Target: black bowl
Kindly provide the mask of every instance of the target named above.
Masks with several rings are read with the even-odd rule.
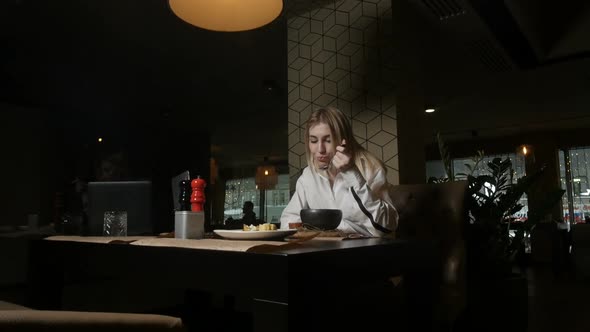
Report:
[[[322,230],[332,230],[337,228],[341,221],[342,217],[342,211],[338,209],[301,209],[300,214],[301,220],[303,224],[307,224]]]

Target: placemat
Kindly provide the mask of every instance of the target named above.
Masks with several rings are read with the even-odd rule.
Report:
[[[307,241],[316,240],[314,241],[321,240],[338,241],[355,239],[359,239],[370,238],[361,234],[355,233],[349,233],[343,232],[339,230],[328,230],[324,231],[320,230],[315,230],[300,228],[298,232],[288,237],[288,241],[295,241],[300,240]]]
[[[279,241],[260,241],[238,240],[214,239],[198,239],[200,240],[188,239],[162,238],[148,238],[132,242],[131,245],[168,247],[173,247],[195,249],[217,250],[228,251],[251,252],[263,252],[272,251],[273,248],[279,248],[284,249],[285,246],[294,246],[291,243]]]
[[[58,236],[52,236],[45,238],[45,240],[56,241],[70,241],[74,242],[97,243],[111,243],[116,242],[125,243],[131,243],[140,239],[144,239],[155,238],[153,237],[139,236],[117,237],[111,237],[91,236],[85,237],[87,236],[70,236],[60,235]]]

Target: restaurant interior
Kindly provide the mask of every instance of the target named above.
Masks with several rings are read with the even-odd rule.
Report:
[[[586,89],[590,79],[590,5],[583,1],[473,0],[257,0],[237,16],[247,16],[252,8],[263,13],[271,3],[280,3],[280,11],[264,24],[236,31],[216,31],[183,18],[168,0],[53,0],[9,0],[0,2],[0,98],[4,183],[0,195],[4,207],[0,227],[3,268],[0,278],[0,304],[38,308],[52,307],[31,292],[50,279],[38,276],[49,267],[39,255],[44,236],[83,235],[87,217],[79,187],[100,179],[104,160],[115,160],[120,169],[116,180],[146,180],[151,182],[153,235],[174,232],[177,184],[170,180],[186,171],[205,180],[204,231],[229,228],[228,220],[241,218],[243,202],[252,201],[259,222],[277,224],[307,163],[305,156],[305,123],[312,110],[334,105],[350,118],[356,140],[383,161],[393,190],[401,219],[428,219],[426,238],[442,237],[443,264],[453,264],[458,234],[471,241],[455,223],[446,224],[445,198],[461,200],[443,178],[468,172],[480,150],[482,166],[496,158],[511,160],[509,183],[543,169],[542,175],[518,201],[523,207],[508,217],[513,222],[539,221],[532,230],[516,225],[510,237],[522,235],[524,246],[512,267],[522,278],[513,283],[483,286],[515,294],[524,290],[524,297],[485,301],[486,313],[468,311],[478,303],[475,295],[465,304],[453,291],[478,293],[480,283],[443,277],[437,283],[452,285],[444,296],[448,310],[411,312],[427,291],[425,278],[405,282],[421,291],[406,291],[404,304],[378,298],[394,307],[405,306],[413,322],[403,325],[409,331],[425,327],[415,321],[428,321],[436,331],[485,330],[485,325],[500,315],[491,305],[516,312],[501,323],[500,331],[588,331],[590,324],[583,318],[590,307],[590,136],[590,96]],[[241,312],[260,306],[223,293],[175,292],[147,282],[128,289],[135,302],[112,304],[99,288],[68,288],[61,310],[134,314],[127,327],[146,320],[140,315],[159,314],[152,323],[162,330],[178,328],[178,316],[193,330],[276,330]],[[191,310],[216,310],[210,318],[250,322],[242,325],[201,324],[175,302],[191,302]],[[419,196],[428,187],[426,211],[414,216],[406,203]],[[71,253],[70,259],[92,259],[92,250]],[[393,280],[387,291],[400,298],[399,281]],[[560,199],[547,206],[545,199],[560,189]],[[399,229],[401,236],[421,234],[419,230]],[[97,317],[96,330],[104,329],[104,317]],[[274,315],[276,309],[262,305],[261,312]],[[94,303],[81,294],[92,294],[101,299]],[[63,316],[63,321],[78,321],[82,316]],[[153,296],[146,300],[143,287],[148,287]],[[6,310],[0,305],[0,328]],[[51,251],[76,248],[67,244]],[[147,303],[167,308],[158,312]],[[139,324],[136,330],[155,328]],[[265,282],[275,283],[272,273]]]

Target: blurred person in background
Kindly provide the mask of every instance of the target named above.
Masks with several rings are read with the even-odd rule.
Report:
[[[262,222],[256,218],[256,214],[253,210],[254,206],[253,202],[249,201],[245,201],[242,208],[243,216],[241,219],[234,219],[230,217],[226,219],[225,224],[227,229],[242,229],[244,225],[258,225]]]

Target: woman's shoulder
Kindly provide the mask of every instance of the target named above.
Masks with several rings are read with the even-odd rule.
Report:
[[[361,173],[366,180],[372,179],[374,177],[379,174],[385,175],[387,171],[382,161],[367,151],[366,151],[358,156],[359,161],[356,165]]]
[[[301,170],[301,174],[297,180],[298,183],[302,185],[316,182],[319,175],[318,173],[314,171],[311,167],[307,166],[305,168]]]
[[[300,178],[303,177],[313,176],[313,172],[309,166],[306,166],[306,168],[305,166],[301,172],[301,174]]]

